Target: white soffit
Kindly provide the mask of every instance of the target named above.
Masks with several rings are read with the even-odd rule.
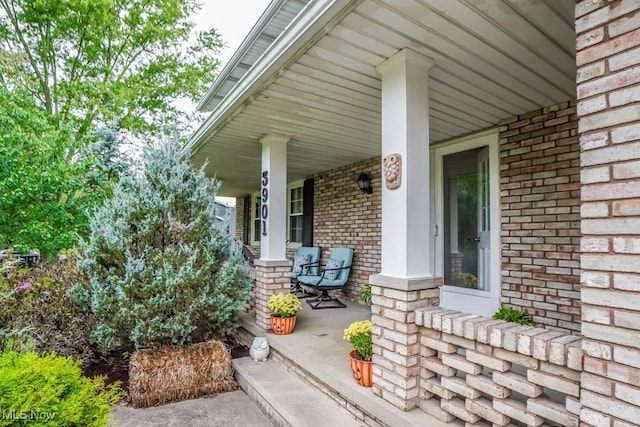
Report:
[[[299,52],[295,61],[282,68],[247,101],[234,111],[217,111],[221,119],[196,133],[193,161],[197,164],[210,160],[207,172],[225,181],[220,191],[225,195],[237,195],[259,190],[260,150],[258,139],[269,132],[291,136],[288,150],[288,178],[292,181],[343,165],[380,155],[380,79],[374,67],[404,47],[409,47],[433,59],[435,63],[430,72],[430,140],[437,142],[495,126],[502,119],[575,98],[575,63],[574,0],[364,0],[348,4],[352,9],[322,37]]]

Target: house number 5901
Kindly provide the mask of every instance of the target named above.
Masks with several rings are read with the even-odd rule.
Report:
[[[269,181],[268,177],[269,171],[262,171],[262,178],[261,182],[262,188],[261,206],[262,230],[262,235],[267,237],[267,228],[268,208],[268,203],[269,193],[267,185],[268,185]]]

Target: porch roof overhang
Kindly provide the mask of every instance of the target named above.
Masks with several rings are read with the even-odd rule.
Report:
[[[201,104],[204,109],[214,108],[211,114],[190,139],[187,146],[195,165],[201,165],[208,159],[207,174],[223,180],[220,195],[234,196],[258,191],[261,162],[259,138],[270,132],[291,137],[288,147],[288,182],[295,181],[319,172],[380,155],[381,143],[381,81],[374,67],[401,49],[409,48],[435,60],[430,72],[430,142],[436,143],[495,126],[503,119],[575,98],[575,63],[574,0],[409,0],[395,1],[373,0],[311,0],[285,27],[275,40],[246,71],[223,72]],[[240,56],[254,45],[247,41],[236,55]],[[300,0],[276,0],[271,4],[292,2],[300,6]],[[238,82],[231,82],[226,75],[234,75]]]

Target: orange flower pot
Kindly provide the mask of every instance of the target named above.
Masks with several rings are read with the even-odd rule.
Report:
[[[271,326],[274,333],[278,335],[284,335],[292,333],[294,329],[296,320],[296,316],[288,317],[277,317],[272,314],[270,318]]]
[[[360,360],[354,357],[356,353],[355,348],[349,352],[350,363],[354,379],[361,385],[367,387],[372,387],[372,379],[373,363],[370,361]]]

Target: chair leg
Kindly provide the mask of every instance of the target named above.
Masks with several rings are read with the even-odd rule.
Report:
[[[306,298],[314,296],[318,296],[317,295],[316,293],[309,292],[302,287],[299,282],[295,281],[297,282],[292,282],[290,290],[290,293],[302,299],[302,298]]]
[[[306,301],[310,306],[313,309],[343,308],[347,306],[336,298],[331,298],[328,293],[328,290],[322,290],[322,294],[316,298]]]

